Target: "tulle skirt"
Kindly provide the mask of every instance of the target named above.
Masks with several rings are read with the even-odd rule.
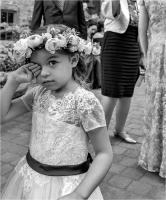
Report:
[[[2,199],[5,200],[13,199],[22,200],[57,200],[58,198],[68,194],[75,190],[75,189],[80,183],[83,179],[86,174],[86,173],[78,175],[70,176],[47,176],[40,174],[29,167],[24,156],[17,165],[9,177],[9,178],[2,194]],[[103,200],[103,198],[100,190],[98,186],[88,199],[89,200]]]

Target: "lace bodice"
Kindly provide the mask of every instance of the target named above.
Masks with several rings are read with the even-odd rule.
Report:
[[[94,94],[80,87],[77,88],[74,93],[70,92],[66,94],[60,99],[52,95],[50,91],[40,86],[36,86],[28,91],[22,98],[24,103],[28,109],[33,110],[32,123],[32,133],[30,143],[30,151],[32,156],[37,160],[43,163],[55,165],[76,164],[80,163],[86,160],[88,152],[88,131],[101,127],[105,126],[104,112],[101,105],[94,95]]]
[[[156,38],[161,39],[165,38],[166,40],[166,1],[164,0],[144,0],[145,5],[148,13],[149,19],[149,37],[158,37]]]

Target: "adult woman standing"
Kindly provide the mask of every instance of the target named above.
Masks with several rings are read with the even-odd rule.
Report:
[[[160,177],[166,178],[166,0],[160,0],[158,1],[154,0],[140,0],[140,17],[139,26],[140,42],[142,51],[144,56],[144,60],[146,64],[146,74],[145,78],[146,84],[146,101],[144,123],[144,131],[145,137],[142,145],[141,152],[139,159],[139,165],[145,169],[152,172],[159,172]]]
[[[138,34],[138,13],[137,4],[136,0],[105,0],[102,5],[102,13],[106,19],[104,24],[105,30],[102,52],[101,58],[102,66],[102,93],[105,97],[103,99],[103,103],[106,115],[107,126],[109,124],[114,108],[117,103],[116,118],[116,124],[114,132],[114,135],[117,135],[122,138],[126,141],[132,143],[137,143],[129,135],[124,129],[125,124],[128,114],[130,106],[131,98],[132,98],[135,84],[138,77],[139,69],[139,46],[137,38]]]

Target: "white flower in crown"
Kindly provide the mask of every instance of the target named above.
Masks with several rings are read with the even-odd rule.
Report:
[[[70,35],[68,39],[70,44],[74,46],[78,45],[79,43],[79,37],[76,35],[71,35],[71,37]]]
[[[13,55],[17,62],[23,62],[25,60],[25,56],[28,48],[27,39],[21,39],[15,43],[14,46],[13,51]]]
[[[73,46],[69,47],[70,52],[74,52],[78,51],[78,46]]]
[[[62,35],[60,34],[58,35],[56,36],[58,37],[52,38],[47,40],[45,45],[45,49],[52,54],[54,54],[56,50],[59,50],[61,48],[65,48],[67,44],[66,38]]]
[[[59,48],[57,44],[57,40],[54,38],[50,38],[52,39],[48,39],[45,44],[45,49],[52,54],[54,54],[57,49]]]
[[[49,33],[42,33],[42,37],[44,41],[45,38],[47,40],[52,38],[52,35]]]
[[[55,27],[49,26],[48,25],[47,32],[48,33],[49,33],[53,36],[54,36],[60,33],[60,30],[59,29],[55,29]]]
[[[86,43],[84,42],[86,41],[80,38],[78,46],[78,50],[79,52],[83,52],[85,48]]]
[[[84,52],[86,52],[84,53],[88,55],[92,53],[92,49],[93,47],[91,42],[88,42],[85,46]]]
[[[43,37],[40,35],[39,35],[35,34],[37,35],[32,35],[26,38],[27,39],[28,47],[32,48],[33,50],[36,46],[37,47],[41,44],[43,43]]]
[[[65,37],[62,35],[60,34],[58,35],[54,38],[48,39],[45,45],[45,49],[52,54],[54,54],[56,50],[60,50],[58,49],[63,48],[67,46],[67,42]]]
[[[25,56],[26,58],[30,58],[32,53],[32,49],[28,48],[27,49]]]
[[[15,43],[14,46],[14,50],[17,49],[18,51],[23,49],[24,50],[28,48],[27,39],[21,39]]]
[[[61,34],[59,34],[54,38],[57,38],[57,42],[59,47],[61,48],[65,48],[67,46],[67,42],[66,37]]]

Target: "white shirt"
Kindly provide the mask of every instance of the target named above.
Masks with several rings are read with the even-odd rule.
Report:
[[[120,13],[119,15],[115,17],[113,16],[112,7],[112,2],[115,0],[106,0],[102,3],[101,10],[101,11],[104,17],[106,18],[104,24],[104,32],[109,31],[110,31],[118,33],[124,33],[126,30],[129,24],[130,18],[129,10],[128,5],[128,1],[126,0],[120,0]]]

